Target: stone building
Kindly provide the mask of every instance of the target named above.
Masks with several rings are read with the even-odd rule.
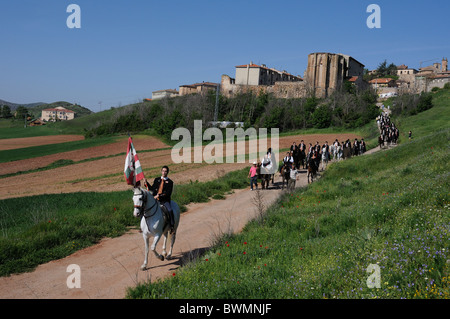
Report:
[[[205,82],[201,82],[203,83],[198,83],[186,85],[181,85],[179,88],[179,96],[182,96],[190,94],[204,94],[208,92],[210,90],[214,90],[214,92],[217,88],[218,83]]]
[[[349,55],[318,52],[320,53],[312,53],[308,55],[308,64],[305,79],[307,85],[314,93],[316,97],[327,97],[332,91],[337,89],[342,86],[343,82],[354,77],[363,77],[364,65]]]
[[[74,119],[75,115],[75,111],[69,110],[63,107],[59,106],[60,107],[51,108],[42,110],[41,116],[41,120],[46,121],[66,120],[70,120]]]
[[[435,63],[432,65],[426,67],[420,68],[418,73],[415,74],[415,83],[414,87],[415,91],[419,93],[424,91],[427,92],[431,91],[433,87],[443,88],[446,83],[450,82],[450,71],[448,71],[448,59],[444,57],[440,63]]]
[[[166,96],[167,98],[179,96],[179,92],[177,90],[173,89],[164,89],[166,90],[162,90],[154,91],[152,93],[152,100],[156,100],[165,98]]]
[[[265,64],[257,65],[252,62],[249,64],[235,66],[236,74],[235,79],[227,75],[222,75],[220,87],[221,94],[228,97],[241,93],[247,93],[251,92],[257,95],[261,93],[272,93],[276,97],[301,97],[305,96],[305,85],[302,78],[299,76],[293,75],[285,70],[281,71],[273,68],[268,68]]]
[[[291,82],[300,81],[304,80],[301,77],[290,74],[286,70],[280,71],[273,68],[268,68],[265,64],[259,65],[254,64],[251,61],[250,64],[236,66],[236,71],[235,84],[242,85],[274,85],[275,82],[286,81]]]

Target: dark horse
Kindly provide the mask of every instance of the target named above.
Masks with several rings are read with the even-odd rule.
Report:
[[[282,179],[282,189],[284,189],[284,186],[286,182],[286,187],[287,187],[290,177],[290,172],[291,168],[288,165],[284,164],[283,164],[280,170],[280,172]]]
[[[311,184],[313,181],[315,176],[316,176],[318,168],[318,166],[316,166],[316,162],[315,155],[314,155],[310,157],[307,163],[307,175],[308,185],[310,182],[310,176],[311,178]]]
[[[257,170],[258,179],[261,179],[262,189],[268,189],[269,183],[271,179],[271,175],[269,174],[263,174],[261,173],[261,169],[262,163],[258,162],[257,169]]]

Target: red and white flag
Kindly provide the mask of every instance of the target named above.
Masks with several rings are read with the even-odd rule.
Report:
[[[124,171],[125,178],[128,185],[136,186],[136,183],[145,178],[138,158],[137,153],[133,145],[131,137],[129,137],[126,157]]]

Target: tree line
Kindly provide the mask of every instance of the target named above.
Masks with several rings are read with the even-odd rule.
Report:
[[[360,127],[374,119],[380,114],[376,102],[377,96],[374,90],[367,88],[363,90],[358,89],[347,82],[341,89],[335,91],[327,98],[308,97],[302,98],[276,98],[271,94],[261,93],[242,93],[230,98],[220,95],[218,101],[218,121],[243,122],[245,128],[251,127],[260,128],[279,128],[281,132],[300,129],[337,127],[352,128]],[[117,109],[110,120],[99,122],[91,128],[86,130],[86,137],[119,133],[137,132],[149,129],[160,135],[170,139],[172,131],[178,127],[184,127],[193,132],[194,120],[203,120],[205,130],[208,123],[214,119],[216,95],[213,90],[204,95],[196,94],[143,102],[130,105]]]

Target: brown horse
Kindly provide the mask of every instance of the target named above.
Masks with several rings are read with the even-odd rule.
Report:
[[[287,187],[289,179],[290,179],[290,168],[283,164],[283,166],[281,168],[280,172],[282,179],[282,189],[284,189],[284,186],[286,182],[286,187]]]
[[[315,155],[313,155],[309,160],[307,168],[307,176],[308,184],[310,184],[310,176],[311,178],[311,183],[313,182],[317,172],[317,167],[315,161]]]

